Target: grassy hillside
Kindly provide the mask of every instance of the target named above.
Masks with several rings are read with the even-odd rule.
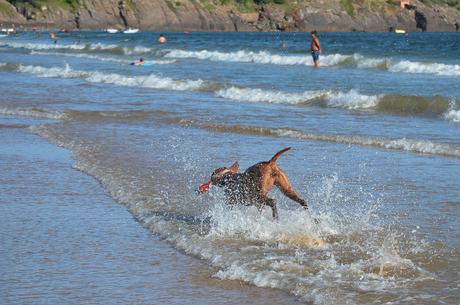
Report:
[[[47,7],[51,8],[55,7],[60,8],[68,8],[73,10],[78,9],[79,5],[79,0],[6,0],[15,6],[19,8],[22,7],[26,5],[30,5],[38,9],[41,9],[46,6]]]

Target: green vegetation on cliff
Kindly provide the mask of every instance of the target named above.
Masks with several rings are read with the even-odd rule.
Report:
[[[428,4],[446,4],[452,7],[456,7],[459,11],[460,9],[460,0],[419,0],[422,2]]]
[[[73,10],[74,10],[78,9],[79,5],[79,0],[8,0],[10,3],[17,7],[23,7],[27,5],[31,5],[31,6],[41,10],[42,8],[46,7],[51,8],[55,7],[56,8],[69,8]]]
[[[5,15],[7,16],[11,16],[15,13],[14,12],[11,7],[4,3],[1,3],[0,1],[0,13]]]

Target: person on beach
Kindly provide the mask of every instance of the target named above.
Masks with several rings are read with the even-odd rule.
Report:
[[[141,66],[145,64],[145,62],[143,58],[138,59],[140,60],[131,63],[131,65],[137,66]]]
[[[50,39],[53,40],[54,44],[57,44],[57,39],[58,41],[57,37],[54,32],[50,32],[49,35]]]
[[[311,49],[310,49],[313,59],[315,68],[318,68],[319,66],[319,57],[321,53],[321,48],[319,40],[317,36],[317,31],[315,30],[313,31],[311,31]]]
[[[165,43],[166,43],[167,40],[166,39],[163,34],[160,34],[159,39],[158,37],[158,42],[162,44]]]

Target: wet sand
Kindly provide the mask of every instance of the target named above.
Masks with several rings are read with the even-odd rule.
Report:
[[[209,277],[216,272],[203,262],[179,252],[142,227],[123,206],[112,200],[94,179],[72,168],[73,161],[69,152],[53,145],[21,128],[9,128],[7,123],[0,131],[3,143],[0,147],[0,198],[0,233],[2,240],[0,251],[0,303],[5,304],[212,304],[297,304],[296,299],[283,291],[253,287],[238,281],[221,280]]]

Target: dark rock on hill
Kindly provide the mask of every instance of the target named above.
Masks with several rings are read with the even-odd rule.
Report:
[[[245,8],[231,0],[225,5],[220,4],[222,0],[94,0],[40,1],[0,0],[0,23],[20,25],[28,27],[77,29],[95,29],[136,27],[145,30],[170,31],[308,31],[314,29],[321,31],[387,31],[391,29],[403,29],[407,31],[457,31],[460,23],[460,11],[454,7],[443,4],[427,4],[414,0],[404,9],[400,9],[398,0],[379,1],[327,0],[300,0],[295,4],[274,5],[255,5]]]

